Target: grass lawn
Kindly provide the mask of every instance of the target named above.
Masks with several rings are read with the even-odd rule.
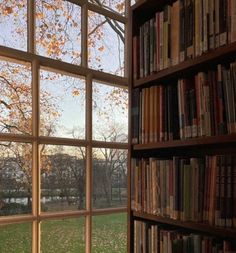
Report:
[[[74,219],[56,220],[42,222],[41,227],[41,253],[85,253],[85,240],[84,242],[85,233],[84,229],[85,223],[85,218],[72,218]],[[92,253],[126,253],[126,214],[113,214],[111,215],[93,217],[93,226],[92,241],[93,245],[92,249]],[[9,225],[4,225],[0,226],[0,253],[31,253],[31,224],[13,224]]]

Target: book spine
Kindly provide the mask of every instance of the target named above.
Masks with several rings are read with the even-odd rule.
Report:
[[[185,4],[184,0],[180,0],[180,13],[179,11],[180,19],[180,36],[181,34],[180,39],[180,57],[179,55],[180,62],[184,61],[185,59]]]
[[[139,32],[139,57],[140,65],[140,69],[139,74],[140,72],[140,78],[143,78],[144,76],[144,25],[142,25],[141,27],[140,25]]]
[[[225,0],[219,0],[219,45],[222,46],[227,44],[227,1]]]
[[[139,104],[140,100],[139,95],[140,94],[139,89],[134,89],[132,95],[132,108],[131,113],[132,113],[131,117],[132,121],[132,144],[136,144],[139,143],[139,110],[140,106]]]
[[[217,156],[217,161],[216,182],[216,199],[215,216],[215,225],[218,226],[219,226],[220,212],[220,192],[221,186],[220,188],[221,182],[221,165],[220,167],[221,161],[221,156]]]
[[[232,188],[233,188],[232,190],[233,194],[232,199],[233,197],[233,216],[232,214],[233,218],[233,227],[236,228],[236,159],[234,156],[233,158],[232,173],[232,185],[233,183]]]
[[[180,8],[180,1],[178,0],[174,2],[171,9],[171,41],[170,39],[171,45],[171,58],[172,60],[171,65],[175,65],[179,63],[179,43],[175,43],[179,41],[180,32],[179,34],[180,24],[180,18],[179,14]]]
[[[227,227],[231,228],[233,224],[233,212],[232,199],[233,201],[232,194],[232,159],[231,155],[227,155],[226,158],[226,167],[227,165],[226,172],[226,181],[225,179],[226,185],[226,219],[225,223],[226,227]]]

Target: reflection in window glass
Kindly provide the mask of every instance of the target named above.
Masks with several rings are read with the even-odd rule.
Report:
[[[88,64],[90,68],[101,71],[121,76],[124,76],[124,24],[99,14],[89,11],[88,30],[88,44],[89,48],[88,55],[89,60]]]
[[[102,148],[97,149],[93,149],[93,208],[102,208],[117,207],[126,206],[127,202],[127,150]]]
[[[78,210],[85,209],[85,163],[86,165],[85,156],[85,148],[77,147],[64,146],[46,145],[40,145],[41,161],[40,160],[41,167],[41,208],[43,212],[50,211]]]
[[[55,59],[60,60],[67,62],[76,64],[80,64],[81,60],[81,10],[80,6],[73,4],[68,1],[56,0],[36,0],[36,50],[38,54],[44,56]]]
[[[93,139],[97,140],[113,142],[127,142],[128,138],[128,90],[124,88],[120,88],[103,84],[98,82],[94,82],[93,85]]]
[[[31,213],[32,199],[32,144],[25,144],[10,142],[0,142],[0,216],[5,216],[19,214],[27,214]]]
[[[123,15],[125,14],[125,0],[115,0],[109,1],[111,0],[105,0],[101,2],[102,1],[95,0],[89,0],[91,3],[99,5],[103,4],[102,5],[102,7],[107,9],[111,11],[115,11]]]
[[[0,225],[0,252],[3,253],[30,253],[32,252],[31,245],[31,241],[32,241],[31,237],[32,225],[29,223],[25,223],[21,224]]]
[[[115,253],[126,253],[127,251],[127,215],[126,213],[122,213],[120,214],[102,215],[93,217],[93,221],[92,228],[93,229],[92,236],[92,253],[110,252]]]
[[[76,138],[85,139],[85,80],[82,78],[59,74],[52,72],[41,70],[40,73],[40,119],[40,134],[44,136],[64,137],[71,138]]]
[[[1,0],[0,3],[0,39],[0,45],[1,45],[25,51],[27,50],[27,0],[10,1],[8,0]]]
[[[32,116],[32,109],[31,70],[30,66],[11,62],[10,61],[0,60],[0,133],[25,134],[31,134]]]
[[[78,219],[73,219],[55,220],[42,222],[41,229],[41,253],[63,253],[68,252],[72,253],[85,252],[85,221],[83,217]]]

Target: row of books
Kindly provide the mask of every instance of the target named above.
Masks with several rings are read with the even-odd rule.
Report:
[[[236,157],[229,155],[217,155],[215,156],[207,156],[203,158],[188,158],[174,157],[170,160],[165,160],[154,158],[145,159],[147,158],[137,159],[133,158],[131,164],[132,182],[131,186],[132,190],[131,206],[132,210],[161,216],[184,221],[191,221],[205,223],[215,226],[226,227],[236,227]]]
[[[133,37],[133,67],[134,79],[142,78],[152,73],[169,67],[177,64],[187,59],[199,56],[208,51],[236,41],[236,4],[235,0],[177,0],[171,5],[167,5],[153,17],[140,26],[138,34]]]
[[[134,222],[134,253],[235,253],[235,246],[232,242],[225,240],[220,239],[209,236],[192,233],[185,232],[177,230],[167,230],[167,229],[149,222],[145,222],[136,220]]]
[[[142,143],[159,142],[177,139],[184,139],[188,138],[229,134],[236,133],[236,62],[231,62],[227,67],[220,64],[214,69],[207,72],[200,72],[191,78],[179,79],[177,83],[173,83],[169,85],[158,85],[140,89],[134,89],[132,95],[132,122],[133,126],[132,139],[132,144]]]

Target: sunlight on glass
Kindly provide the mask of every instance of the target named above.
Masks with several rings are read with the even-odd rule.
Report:
[[[104,215],[94,216],[93,218],[92,231],[92,253],[112,252],[113,253],[126,253],[127,251],[127,214],[125,213],[122,213],[118,214]]]
[[[37,54],[51,58],[56,59],[75,64],[81,64],[81,9],[79,5],[73,4],[68,1],[56,0],[48,0],[42,1],[40,0],[36,0],[36,48]]]
[[[85,139],[85,79],[80,77],[73,77],[43,70],[41,70],[40,73],[40,135],[47,136],[74,138]]]
[[[76,210],[80,210],[85,208],[85,171],[86,159],[85,148],[79,147],[65,146],[45,145],[41,145],[40,148],[41,182],[41,208],[42,212],[53,211]]]
[[[27,214],[31,213],[32,199],[32,145],[28,144],[12,142],[0,142],[0,216],[5,216],[19,214]]]
[[[124,24],[117,21],[96,13],[89,11],[88,28],[88,63],[90,68],[101,71],[121,76],[124,76]]]
[[[8,0],[0,0],[0,45],[1,45],[25,51],[27,50],[27,0],[10,1]]]
[[[97,5],[101,6],[106,9],[108,10],[117,12],[123,15],[125,15],[125,0],[106,0],[102,1],[98,0],[89,0],[89,2],[90,2]]]
[[[21,224],[18,224],[0,225],[0,252],[3,253],[31,253],[32,251],[31,247],[32,235],[31,236],[32,227],[31,223],[25,223]]]
[[[75,219],[70,219],[58,220],[46,221],[42,222],[41,227],[41,252],[44,253],[74,253],[85,252],[85,218],[77,218]]]
[[[124,88],[120,88],[103,84],[98,82],[93,82],[93,139],[98,140],[110,142],[128,142],[128,90]]]
[[[4,60],[0,60],[0,133],[25,134],[31,134],[32,118],[32,106],[31,73],[31,69],[29,64],[26,65]]]
[[[93,149],[93,208],[99,208],[120,207],[128,205],[127,204],[127,151],[128,150],[103,148]]]

